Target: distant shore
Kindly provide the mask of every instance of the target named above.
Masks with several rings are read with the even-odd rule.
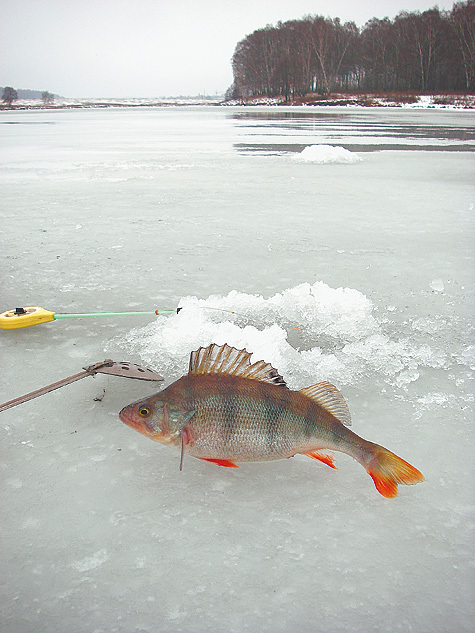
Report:
[[[146,99],[115,99],[111,98],[93,99],[77,99],[57,98],[54,102],[46,104],[37,99],[30,99],[18,100],[10,106],[0,103],[0,110],[6,112],[26,110],[49,110],[72,109],[105,108],[133,108],[207,106],[283,106],[287,107],[302,106],[312,106],[319,107],[336,106],[383,107],[453,109],[475,109],[475,95],[459,94],[447,94],[423,95],[410,93],[366,94],[342,94],[338,93],[325,96],[314,94],[289,99],[261,96],[249,97],[237,100],[225,100],[221,98],[195,97],[190,97]]]
[[[56,99],[52,102],[46,104],[42,101],[37,99],[20,99],[16,101],[10,106],[4,104],[0,104],[0,110],[4,111],[27,110],[51,110],[68,109],[109,108],[135,108],[158,107],[185,106],[219,105],[224,102],[222,98],[179,97],[175,98],[116,98],[79,98],[71,99],[62,97]]]
[[[289,106],[337,106],[386,107],[439,108],[475,109],[475,95],[461,94],[437,94],[431,95],[412,93],[388,93],[384,94],[368,93],[353,94],[335,93],[330,95],[308,94],[302,97],[297,97],[287,100],[280,98],[272,98],[261,96],[247,98],[243,100],[235,100],[224,102],[223,105],[266,105]]]

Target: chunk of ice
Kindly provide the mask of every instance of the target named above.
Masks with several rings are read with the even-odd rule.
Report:
[[[443,292],[444,290],[444,283],[442,279],[435,279],[431,282],[430,286],[432,290],[439,292]]]
[[[116,339],[105,348],[109,354],[114,345],[134,356],[138,356],[144,364],[160,371],[171,382],[187,372],[190,352],[213,343],[230,345],[253,353],[253,361],[264,360],[272,364],[284,377],[290,389],[298,389],[321,380],[328,380],[339,386],[355,384],[366,377],[371,376],[405,392],[410,384],[420,379],[420,368],[449,368],[452,361],[446,350],[420,343],[418,328],[410,328],[405,338],[392,338],[385,330],[387,320],[383,314],[377,319],[371,299],[355,289],[345,288],[335,289],[320,281],[313,284],[300,284],[268,298],[234,291],[225,296],[213,295],[205,299],[189,296],[180,300],[181,312],[169,317],[159,316],[156,321],[144,327],[131,330],[126,336]],[[471,356],[469,352],[453,357],[470,363]]]
[[[299,154],[293,156],[294,160],[317,163],[318,164],[340,164],[355,163],[362,160],[358,155],[340,146],[336,146],[324,144],[317,144],[305,147]]]

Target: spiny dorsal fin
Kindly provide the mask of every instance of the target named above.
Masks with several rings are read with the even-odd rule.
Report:
[[[351,426],[351,418],[348,406],[341,393],[334,385],[324,381],[300,390],[299,392],[317,402],[322,407],[328,411],[342,423],[347,426]]]
[[[190,354],[189,374],[195,375],[212,374],[227,374],[264,382],[286,387],[285,381],[275,369],[269,364],[261,361],[251,364],[250,359],[252,354],[245,350],[239,350],[226,344],[221,346],[212,344],[205,348],[201,347]]]

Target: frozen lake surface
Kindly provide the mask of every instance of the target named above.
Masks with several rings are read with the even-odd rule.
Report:
[[[166,383],[154,384],[107,376],[86,379],[1,413],[1,629],[7,633],[197,632],[340,633],[444,632],[467,633],[473,628],[473,456],[474,298],[475,114],[467,111],[329,108],[176,108],[0,112],[1,253],[1,310],[36,304],[59,313],[184,308],[173,316],[64,320],[0,333],[1,403],[55,381],[107,357],[149,365],[166,377]],[[395,452],[422,471],[427,481],[414,487],[402,486],[395,500],[381,498],[361,466],[344,454],[335,454],[338,472],[305,457],[226,469],[189,458],[179,473],[179,454],[134,432],[118,420],[119,409],[186,373],[190,351],[212,342],[244,347],[276,367],[294,390],[327,378],[341,389],[351,409],[354,432]]]

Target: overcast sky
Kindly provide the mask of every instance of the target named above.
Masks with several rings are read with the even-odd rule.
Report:
[[[360,27],[373,17],[393,17],[401,11],[425,10],[438,4],[440,9],[452,9],[453,1],[441,2],[427,0],[0,0],[0,85],[43,90],[69,97],[151,97],[223,93],[232,83],[231,59],[237,42],[253,31],[266,25],[301,17],[308,14],[340,17],[342,21],[354,21]]]

